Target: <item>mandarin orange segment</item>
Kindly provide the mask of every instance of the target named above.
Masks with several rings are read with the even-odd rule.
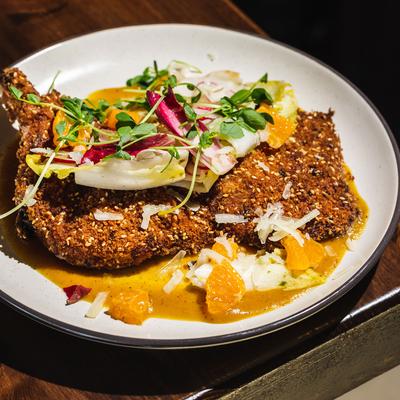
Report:
[[[239,247],[233,240],[229,239],[228,240],[228,241],[231,247],[231,253],[229,256],[228,251],[226,248],[223,244],[219,242],[215,242],[212,247],[212,251],[213,250],[225,257],[231,260],[237,259],[237,255]]]
[[[231,265],[228,261],[225,260],[220,264],[215,265],[206,282],[206,302],[209,314],[220,314],[231,310],[235,305],[239,303],[245,293],[245,285],[243,280],[241,277]]]
[[[324,258],[326,254],[324,246],[317,242],[311,238],[307,239],[300,231],[296,231],[301,235],[304,240],[303,246],[302,247],[294,237],[289,235],[282,239],[282,244],[286,250],[287,254],[286,263],[287,268],[291,270],[305,270],[311,267],[318,267],[318,266]]]
[[[107,113],[107,117],[105,122],[108,128],[115,130],[116,130],[117,119],[116,117],[119,113],[123,112],[129,115],[135,122],[135,123],[139,123],[140,121],[140,117],[137,111],[129,111],[117,109],[112,109]]]
[[[68,134],[71,128],[72,124],[66,116],[63,111],[59,110],[56,114],[53,123],[52,127],[53,135],[53,143],[57,146],[60,141],[60,135],[64,136]],[[83,129],[83,128],[78,131],[77,137],[76,135],[77,140],[84,142],[90,140],[91,130],[90,128]],[[74,146],[74,151],[83,151],[87,148],[85,146],[79,143],[69,142],[68,141],[61,147],[70,146]],[[65,122],[65,126],[64,130],[61,135],[57,132],[57,125],[61,122]]]
[[[317,267],[321,262],[324,258],[326,254],[324,246],[314,240],[310,238],[310,239],[305,240],[304,247],[306,253],[310,263],[311,267]]]
[[[284,237],[281,242],[285,249],[287,254],[286,261],[286,267],[290,270],[307,270],[311,265],[305,250],[304,246],[301,246],[293,236],[289,235]]]
[[[152,309],[150,298],[148,292],[140,289],[134,289],[130,290],[122,291],[112,298],[108,312],[111,317],[129,324],[141,325],[143,321],[147,319]]]
[[[59,110],[56,114],[54,119],[53,122],[52,128],[53,136],[53,142],[55,146],[59,146],[58,145],[60,141],[60,136],[61,136],[57,131],[57,127],[59,123],[64,122],[65,122],[65,128],[63,132],[62,133],[63,136],[68,134],[72,124],[70,123],[66,117],[65,113],[63,111]],[[66,143],[63,147],[68,145],[68,143]]]
[[[268,130],[269,134],[267,140],[268,143],[271,147],[276,149],[282,146],[287,140],[295,131],[295,124],[290,120],[282,116],[275,110],[270,106],[263,104],[256,110],[259,112],[264,112],[268,113],[272,116],[274,120],[274,124],[268,124]]]

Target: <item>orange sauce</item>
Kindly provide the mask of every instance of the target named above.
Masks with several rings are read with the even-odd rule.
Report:
[[[187,282],[182,282],[171,294],[166,294],[162,289],[170,277],[159,274],[160,268],[168,262],[168,258],[161,258],[145,263],[139,267],[132,268],[111,272],[97,271],[74,267],[58,259],[45,248],[37,239],[21,240],[16,236],[15,215],[0,221],[0,234],[6,238],[3,250],[10,255],[33,268],[60,287],[65,287],[77,284],[92,288],[91,292],[84,299],[91,302],[99,291],[109,291],[109,300],[121,291],[134,287],[148,291],[153,303],[153,317],[223,323],[238,320],[262,313],[287,304],[306,289],[285,291],[281,288],[263,292],[247,292],[234,312],[216,317],[209,316],[205,308],[205,292],[192,286]],[[15,141],[7,147],[3,147],[4,152],[0,157],[0,213],[13,207],[12,197],[14,190],[14,178],[16,174],[17,163],[15,157],[17,145]],[[318,272],[326,276],[330,274],[339,263],[346,251],[347,236],[324,243],[331,246],[336,255],[334,257],[326,256],[318,267]],[[355,238],[362,230],[368,215],[368,207],[357,191],[354,183],[350,183],[350,188],[356,196],[361,213],[359,220],[355,223],[350,237]],[[89,98],[94,102],[102,98],[112,102],[122,98],[123,88],[107,89],[93,93]]]

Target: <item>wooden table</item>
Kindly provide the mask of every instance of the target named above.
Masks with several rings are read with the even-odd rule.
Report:
[[[360,284],[340,300],[315,316],[275,334],[242,343],[216,348],[185,351],[145,351],[117,348],[82,340],[51,330],[16,313],[0,303],[0,399],[58,400],[81,399],[108,400],[208,398],[287,399],[330,399],[400,362],[400,308],[400,239],[393,238],[378,265]],[[50,0],[2,0],[0,18],[0,68],[38,49],[59,40],[101,29],[134,24],[175,22],[213,25],[265,35],[261,29],[228,0],[112,0],[108,1]]]

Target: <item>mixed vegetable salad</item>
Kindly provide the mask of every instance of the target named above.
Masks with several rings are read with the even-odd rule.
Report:
[[[164,69],[159,69],[157,62],[146,68],[142,73],[127,80],[126,86],[120,89],[127,95],[113,104],[101,99],[95,103],[89,100],[62,96],[59,104],[47,103],[33,93],[25,95],[15,87],[10,87],[11,94],[19,100],[34,105],[52,108],[56,113],[52,128],[54,136],[53,148],[32,148],[26,159],[27,164],[39,177],[37,183],[28,190],[22,203],[0,217],[7,215],[30,202],[42,180],[54,174],[61,180],[73,173],[77,184],[98,188],[122,190],[138,190],[172,184],[189,190],[178,206],[160,213],[172,212],[186,204],[193,192],[208,192],[216,180],[233,168],[239,158],[243,157],[262,142],[268,142],[271,147],[277,148],[294,132],[298,105],[290,83],[279,81],[269,81],[266,73],[253,83],[244,83],[238,73],[230,71],[217,71],[204,75],[198,68],[181,61],[173,61]]]

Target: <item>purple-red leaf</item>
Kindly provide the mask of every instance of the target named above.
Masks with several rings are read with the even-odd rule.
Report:
[[[172,141],[167,135],[163,134],[157,134],[157,135],[144,139],[125,148],[124,150],[132,156],[136,156],[138,154],[142,151],[156,146],[165,146],[170,145]],[[101,161],[105,157],[115,153],[117,149],[115,145],[104,145],[100,146],[94,146],[85,153],[80,164],[84,164],[85,162],[90,161],[95,164]]]
[[[67,287],[63,288],[64,291],[67,296],[67,298],[66,305],[70,305],[75,303],[79,301],[82,297],[86,296],[91,290],[91,288],[87,288],[81,285],[74,285]]]
[[[164,124],[175,134],[182,137],[186,134],[189,129],[189,125],[182,126],[182,124],[188,121],[186,115],[182,106],[177,100],[170,86],[167,93],[165,97],[160,103],[155,111],[156,114],[159,120]],[[151,107],[153,107],[161,97],[158,93],[151,91],[147,91],[147,100]]]

